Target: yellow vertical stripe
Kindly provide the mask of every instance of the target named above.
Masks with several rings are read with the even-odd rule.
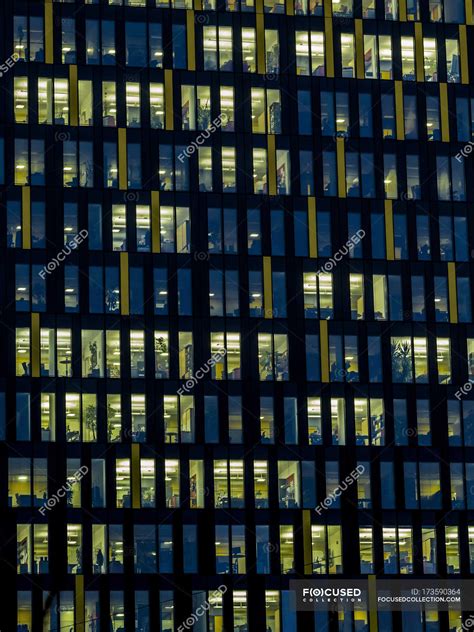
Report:
[[[264,10],[263,0],[256,0],[256,13],[259,14],[263,14]]]
[[[460,25],[459,28],[460,57],[461,81],[464,84],[469,84],[469,70],[468,57],[467,34],[467,30],[465,25]],[[471,7],[472,5],[472,0],[471,1]],[[471,21],[472,24],[472,18]]]
[[[370,632],[378,632],[377,600],[376,581],[376,575],[368,575],[368,590],[369,612],[369,628]]]
[[[264,21],[264,17],[263,13],[257,13],[256,18],[256,32],[257,54],[257,74],[266,74],[265,51],[265,38]]]
[[[333,28],[332,19],[329,17],[325,17],[325,44],[326,62],[325,75],[328,77],[334,77],[335,72],[334,69],[334,55],[333,32]]]
[[[85,632],[85,606],[84,583],[84,575],[75,575],[75,623],[74,628],[75,632]]]
[[[31,192],[29,186],[23,186],[22,189],[22,225],[21,229],[22,241],[22,249],[31,249]]]
[[[159,191],[151,191],[151,216],[152,238],[152,253],[159,253],[161,248],[160,229],[160,195]]]
[[[309,254],[310,258],[317,258],[317,231],[316,208],[316,197],[308,197],[308,227],[309,249]]]
[[[404,140],[404,112],[403,89],[403,85],[401,81],[394,81],[395,89],[395,97],[396,119],[396,130],[397,140]]]
[[[192,71],[196,71],[196,64],[195,41],[195,16],[193,10],[187,10],[186,15],[186,22],[187,44],[188,70]]]
[[[265,256],[267,257],[263,257],[263,274],[264,296],[264,318],[273,318],[273,306],[272,283],[272,270],[271,257]]]
[[[346,184],[345,161],[345,139],[338,137],[336,141],[337,163],[338,185],[338,197],[342,198],[346,198]]]
[[[194,7],[195,11],[201,11],[202,9],[202,0],[194,0]]]
[[[69,65],[69,111],[70,115],[69,120],[71,126],[78,126],[79,122],[78,111],[78,70],[77,65]]]
[[[465,0],[465,4],[466,12],[465,10],[466,16],[466,24],[471,25],[474,23],[473,20],[473,0]]]
[[[403,22],[407,21],[407,11],[406,0],[399,0],[399,20]]]
[[[328,329],[328,320],[320,320],[320,338],[321,360],[321,382],[329,382],[329,352]]]
[[[310,510],[302,510],[302,522],[303,544],[304,568],[304,575],[312,575],[313,571],[312,564],[312,546],[311,523],[311,517]]]
[[[45,62],[48,64],[52,64],[54,61],[54,39],[53,16],[53,5],[52,0],[45,0],[44,13],[44,27],[45,35],[44,33],[45,45]]]
[[[417,82],[424,82],[424,62],[423,41],[423,37],[422,24],[418,22],[415,25],[415,51],[416,73],[416,78]]]
[[[386,244],[386,256],[387,260],[394,260],[394,239],[393,216],[393,211],[392,200],[385,200],[385,222]]]
[[[31,377],[40,377],[40,317],[38,313],[32,313],[31,316]]]
[[[439,83],[440,99],[441,125],[441,134],[442,142],[450,142],[449,123],[448,95],[447,87],[447,83]]]
[[[268,166],[268,191],[269,195],[277,195],[276,184],[276,158],[275,135],[267,135],[267,144]]]
[[[328,18],[331,18],[332,16],[332,0],[324,0],[324,16]]]
[[[127,162],[127,133],[125,128],[118,128],[118,164],[119,188],[122,190],[126,190],[128,185]]]
[[[294,0],[286,0],[286,14],[290,16],[293,16],[294,14]]]
[[[450,323],[458,323],[457,295],[456,274],[455,262],[448,262],[448,285],[449,303]]]
[[[140,459],[140,448],[139,444],[134,443],[131,447],[131,470],[132,490],[131,488],[132,496],[132,509],[140,509],[141,505],[141,482]]]
[[[356,74],[358,79],[363,79],[365,76],[364,49],[363,27],[363,23],[361,19],[355,19],[355,39],[356,61]]]
[[[164,80],[165,102],[165,124],[166,130],[172,131],[174,128],[174,117],[173,94],[173,73],[171,69],[166,69],[164,72]]]
[[[121,314],[125,316],[129,315],[129,272],[128,253],[124,252],[120,252],[120,296]]]

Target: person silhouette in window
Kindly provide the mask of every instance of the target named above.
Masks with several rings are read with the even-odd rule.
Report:
[[[99,573],[102,573],[102,568],[104,564],[104,557],[102,552],[100,548],[99,548],[97,552],[96,559],[96,564],[98,568]]]

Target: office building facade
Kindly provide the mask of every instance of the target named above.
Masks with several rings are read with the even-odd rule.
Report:
[[[3,0],[0,7],[0,181],[1,205],[0,530],[3,589],[0,629],[34,632],[54,630],[159,632],[434,631],[457,630],[464,620],[460,610],[419,612],[297,611],[292,600],[291,579],[471,579],[474,571],[474,339],[471,275],[474,255],[473,179],[474,105],[474,21],[472,0],[47,0]]]

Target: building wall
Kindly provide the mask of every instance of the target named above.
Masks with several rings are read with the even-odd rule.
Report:
[[[462,625],[461,609],[437,613],[295,612],[290,589],[291,579],[383,578],[470,578],[474,570],[474,329],[472,324],[473,180],[474,98],[469,81],[474,62],[472,0],[362,0],[243,1],[179,0],[173,6],[153,0],[4,1],[0,8],[0,244],[1,363],[0,368],[0,530],[6,629],[28,630],[241,631],[455,630]]]

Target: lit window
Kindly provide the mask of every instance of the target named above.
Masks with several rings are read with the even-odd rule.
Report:
[[[166,501],[166,506],[169,508],[178,508],[180,505],[180,464],[178,460],[166,459],[165,462],[165,479]]]
[[[402,78],[406,81],[416,81],[415,66],[415,45],[413,37],[404,37],[402,36],[400,40],[401,46],[402,72]]]
[[[164,129],[164,118],[165,114],[164,109],[164,91],[163,84],[159,83],[150,83],[150,126],[155,129]]]
[[[332,7],[333,15],[347,18],[352,17],[353,11],[353,0],[332,0]]]
[[[116,98],[116,84],[112,81],[104,81],[102,84],[102,108],[103,126],[116,126],[117,111]]]
[[[82,556],[83,547],[82,540],[82,532],[83,528],[81,524],[67,524],[67,572],[71,574],[84,574]]]
[[[136,83],[126,82],[126,105],[127,127],[140,127],[141,116],[140,107],[140,84]]]
[[[54,125],[69,125],[69,81],[66,79],[55,79],[54,80]]]
[[[103,331],[91,330],[82,329],[82,377],[104,377],[104,350]]]
[[[81,439],[81,401],[79,393],[65,393],[65,409],[66,441],[71,442],[79,442]]]
[[[341,52],[342,72],[342,76],[345,77],[351,78],[355,77],[355,54],[354,35],[350,33],[341,33],[340,37],[341,39]]]
[[[28,123],[28,77],[14,77],[14,109],[15,123]]]
[[[243,72],[256,72],[257,66],[256,35],[255,28],[242,28],[242,42]]]
[[[423,38],[424,69],[424,73],[425,81],[434,82],[438,81],[438,73],[437,50],[437,43],[435,38]]]

